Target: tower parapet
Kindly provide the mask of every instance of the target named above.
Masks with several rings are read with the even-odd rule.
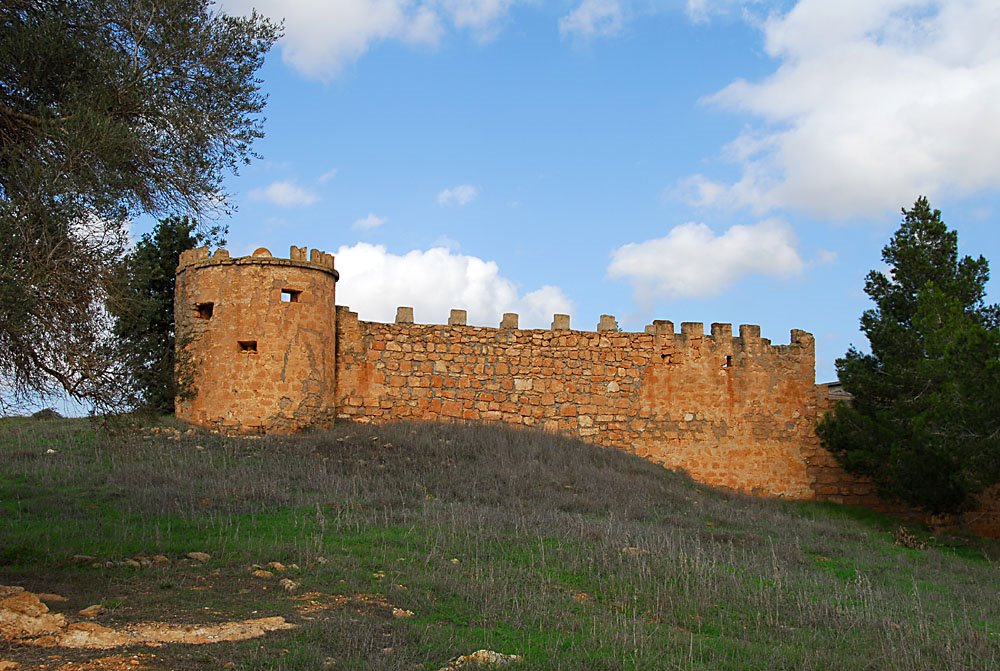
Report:
[[[226,433],[289,433],[309,427],[330,426],[335,415],[336,357],[335,287],[338,276],[332,255],[315,249],[307,256],[307,248],[291,246],[289,258],[276,258],[265,248],[258,248],[251,256],[233,257],[223,248],[212,254],[204,247],[183,252],[178,266],[175,309],[178,373],[181,391],[176,403],[177,417],[197,425],[214,428]]]

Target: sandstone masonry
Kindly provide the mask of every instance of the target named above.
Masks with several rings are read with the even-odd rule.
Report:
[[[226,433],[292,432],[315,426],[330,426],[336,412],[335,342],[337,337],[334,304],[337,277],[332,256],[314,249],[307,261],[305,248],[292,248],[289,259],[274,258],[265,248],[257,249],[251,257],[233,258],[223,249],[210,256],[204,247],[182,253],[178,269],[175,307],[178,373],[188,392],[177,398],[176,415],[196,425],[216,428]]]
[[[311,427],[328,427],[337,419],[359,422],[383,422],[398,419],[502,422],[576,435],[595,443],[627,449],[671,468],[682,468],[698,481],[745,492],[800,499],[817,498],[879,506],[873,486],[844,472],[820,445],[813,429],[820,415],[833,405],[829,387],[814,384],[814,339],[808,332],[792,330],[788,345],[775,345],[760,336],[759,326],[741,324],[735,336],[730,324],[712,324],[707,334],[701,323],[654,322],[642,333],[621,333],[613,316],[603,315],[596,331],[572,331],[568,315],[554,315],[551,329],[519,329],[517,314],[507,313],[498,328],[468,326],[465,310],[453,310],[447,325],[415,324],[412,308],[400,307],[394,324],[361,321],[348,307],[335,306],[336,272],[331,254],[292,246],[289,259],[275,258],[263,247],[249,257],[231,258],[225,250],[198,249],[183,253],[177,273],[176,313],[179,373],[190,391],[176,401],[178,418],[227,433],[288,433]]]

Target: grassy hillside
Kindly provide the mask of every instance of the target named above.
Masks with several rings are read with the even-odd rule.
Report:
[[[70,601],[48,605],[68,615],[97,602],[108,610],[97,622],[109,626],[152,620],[193,623],[281,615],[298,627],[246,642],[150,648],[149,669],[439,669],[451,658],[482,648],[524,656],[519,669],[1000,669],[1000,552],[996,543],[966,538],[931,539],[927,549],[900,548],[892,540],[897,525],[885,518],[835,506],[762,500],[720,493],[630,455],[551,435],[496,426],[403,424],[375,428],[341,424],[334,431],[289,438],[231,439],[191,432],[100,434],[85,420],[0,419],[0,583],[65,595]],[[33,669],[54,651],[0,642],[0,656]],[[86,660],[109,652],[58,650],[64,660]],[[186,558],[192,550],[212,555],[205,562]],[[296,583],[290,592],[277,585],[280,578]]]

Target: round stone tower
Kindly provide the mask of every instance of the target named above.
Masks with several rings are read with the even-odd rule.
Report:
[[[309,427],[325,428],[332,424],[335,414],[336,367],[335,354],[336,332],[335,287],[338,276],[332,255],[314,249],[307,260],[306,248],[291,246],[290,259],[276,258],[262,247],[248,257],[233,258],[222,248],[210,256],[207,247],[183,252],[177,269],[175,303],[177,370],[180,391],[176,403],[177,417],[196,425],[213,428],[229,434],[266,433],[290,433]]]

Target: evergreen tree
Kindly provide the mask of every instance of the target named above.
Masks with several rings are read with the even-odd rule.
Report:
[[[108,304],[115,319],[114,328],[120,362],[130,383],[130,401],[133,406],[153,413],[168,414],[173,412],[177,386],[175,380],[175,322],[174,318],[175,274],[181,252],[206,244],[222,246],[224,230],[215,228],[202,232],[192,218],[175,216],[162,219],[152,232],[143,236],[120,266],[118,289]]]
[[[253,156],[251,145],[262,136],[264,97],[257,75],[266,53],[279,35],[279,28],[257,14],[243,19],[216,12],[210,0],[7,0],[0,4],[0,402],[62,392],[104,407],[121,403],[111,331],[103,306],[108,282],[126,248],[126,222],[142,213],[202,215],[227,211],[223,178]]]
[[[976,494],[1000,480],[1000,308],[985,304],[985,288],[990,274],[986,258],[958,257],[957,232],[948,230],[938,210],[932,210],[926,198],[920,196],[911,210],[903,210],[903,223],[881,254],[890,269],[889,276],[876,270],[868,274],[864,290],[876,305],[861,316],[861,328],[868,338],[872,353],[865,354],[852,347],[836,364],[839,379],[854,401],[840,404],[819,423],[818,432],[824,444],[848,470],[871,477],[882,493],[936,512],[959,512],[973,503]]]

